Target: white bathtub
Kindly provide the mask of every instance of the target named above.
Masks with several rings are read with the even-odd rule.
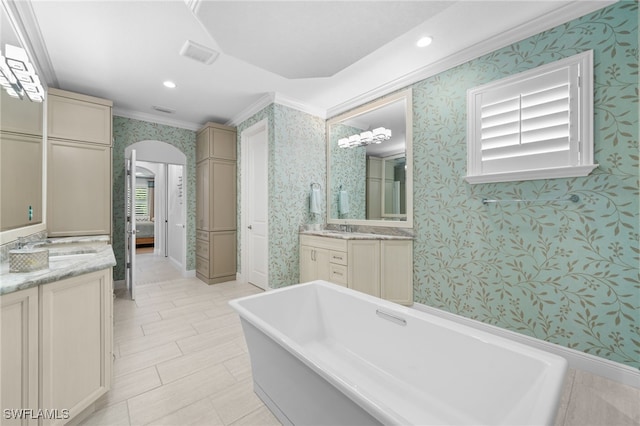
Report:
[[[322,281],[315,281],[230,301],[231,306],[239,313],[250,353],[255,391],[283,424],[310,425],[396,424],[401,425],[510,425],[553,424],[567,366],[564,358],[421,312]]]

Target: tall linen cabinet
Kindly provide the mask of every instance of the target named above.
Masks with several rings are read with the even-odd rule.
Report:
[[[112,101],[56,89],[50,87],[48,91],[47,128],[47,229],[49,237],[97,235],[112,235]]]
[[[208,123],[197,134],[196,147],[196,274],[199,279],[209,284],[214,284],[236,279],[236,202],[236,132],[235,128],[214,123]]]

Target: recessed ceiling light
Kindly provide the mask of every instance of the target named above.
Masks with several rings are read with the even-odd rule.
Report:
[[[175,82],[169,81],[168,80],[163,82],[163,85],[168,88],[175,88],[176,86]]]
[[[421,38],[416,43],[418,47],[424,47],[430,45],[432,42],[432,38],[428,36],[425,36]]]

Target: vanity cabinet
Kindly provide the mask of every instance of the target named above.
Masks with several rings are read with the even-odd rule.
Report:
[[[347,287],[347,245],[345,240],[308,236],[301,236],[300,243],[300,282],[306,282],[318,279],[329,281]]]
[[[30,288],[20,291],[0,296],[0,370],[1,374],[0,387],[0,406],[4,409],[38,409],[38,288]],[[2,425],[36,425],[38,420],[26,419],[6,419],[3,412]]]
[[[397,303],[408,305],[413,304],[413,241],[406,239],[344,239],[300,234],[300,283],[321,279]]]
[[[197,134],[196,145],[196,277],[209,284],[213,284],[236,279],[236,262],[237,258],[236,243],[236,206],[237,202],[236,191],[237,174],[236,169],[236,132],[234,128],[214,123],[207,123]]]
[[[49,236],[111,235],[112,211],[112,101],[55,89],[49,89],[47,100],[48,104],[47,165],[47,230]]]
[[[0,358],[1,390],[0,399],[3,408],[26,409],[57,409],[57,419],[24,420],[3,419],[3,424],[63,424],[74,418],[110,389],[112,369],[112,327],[113,321],[112,268],[98,271],[18,291],[0,296],[1,312]]]
[[[70,417],[76,416],[109,390],[111,381],[112,351],[112,287],[111,268],[40,286],[40,315],[41,331],[40,357],[42,365],[40,387],[40,407],[68,408]]]

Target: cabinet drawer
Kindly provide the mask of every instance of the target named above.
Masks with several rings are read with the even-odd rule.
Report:
[[[331,250],[330,253],[330,262],[333,263],[343,265],[347,265],[347,253],[345,252]]]
[[[331,282],[345,286],[347,286],[347,278],[348,274],[347,271],[347,267],[343,265],[331,264],[329,265],[330,279]]]
[[[196,272],[197,272],[205,276],[205,277],[209,277],[209,260],[198,256],[196,256]]]
[[[207,231],[200,230],[196,230],[196,239],[199,240],[208,241],[209,239],[209,232]]]
[[[197,239],[196,242],[196,255],[201,257],[204,258],[209,259],[209,241]]]

